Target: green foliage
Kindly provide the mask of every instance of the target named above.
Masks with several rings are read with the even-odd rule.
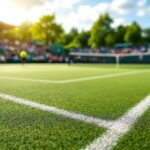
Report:
[[[89,45],[94,48],[104,46],[106,45],[106,41],[105,40],[106,36],[112,32],[111,24],[113,21],[108,14],[104,14],[103,16],[102,14],[94,24],[91,30],[91,36],[89,40]]]
[[[105,42],[107,46],[113,46],[115,43],[115,34],[108,34],[105,39]]]
[[[55,16],[53,15],[44,15],[46,16],[42,16],[38,22],[33,25],[35,26],[33,26],[31,31],[32,31],[33,38],[38,41],[42,41],[47,45],[59,41],[63,32],[63,30],[61,26],[56,23],[55,22]]]
[[[119,26],[118,26],[114,34],[115,38],[115,42],[118,43],[124,43],[125,41],[124,42],[125,35],[127,31],[127,27],[122,25],[121,25]]]
[[[142,31],[139,25],[135,22],[132,23],[132,24],[127,27],[127,30],[124,38],[125,42],[128,42],[137,43],[141,42],[142,38]]]
[[[82,31],[80,34],[79,33],[75,39],[75,40],[78,44],[79,46],[80,44],[80,48],[85,48],[89,47],[88,41],[89,41],[90,36],[90,32],[86,31]]]
[[[11,41],[20,40],[21,38],[21,36],[19,28],[14,28],[12,29],[7,31],[3,34],[3,38],[8,39]]]
[[[24,42],[22,41],[31,42],[32,42],[32,36],[31,31],[32,23],[27,21],[26,21],[22,23],[19,28],[20,40],[20,41]]]
[[[76,28],[72,28],[70,32],[66,34],[64,34],[63,39],[63,44],[67,46],[68,45],[72,42],[73,42],[76,37],[78,34],[78,30]]]
[[[91,34],[87,31],[83,31],[80,33],[77,32],[77,30],[74,30],[74,33],[72,30],[70,34],[69,32],[70,39],[71,39],[69,43],[68,41],[68,45],[65,47],[70,48],[85,48],[89,47],[88,42],[90,35]]]
[[[89,31],[85,31],[79,32],[76,28],[72,28],[70,32],[68,33],[64,33],[64,30],[60,24],[56,23],[55,19],[55,15],[45,15],[40,18],[38,22],[31,24],[30,22],[26,21],[24,22],[18,27],[13,26],[0,22],[0,40],[7,39],[11,40],[9,41],[14,41],[18,40],[21,42],[41,42],[47,45],[49,44],[53,44],[55,43],[64,45],[67,49],[76,48],[83,48],[90,47],[95,48],[105,46],[114,46],[114,44],[118,43],[122,43],[129,42],[134,44],[135,43],[150,42],[150,28],[149,28],[142,30],[140,26],[135,22],[134,21],[131,25],[125,26],[121,25],[118,27],[114,29],[111,26],[113,22],[113,19],[106,13],[107,14],[100,15],[98,19],[95,22],[92,27]]]
[[[24,22],[18,27],[11,28],[10,30],[6,30],[3,34],[3,38],[9,39],[11,41],[15,41],[17,40],[21,42],[32,42],[32,38],[31,31],[32,24],[30,22],[26,21]]]
[[[150,44],[150,28],[148,28],[144,30],[144,40],[145,42],[149,42]]]

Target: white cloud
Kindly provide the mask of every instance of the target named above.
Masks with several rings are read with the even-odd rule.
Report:
[[[109,7],[110,6],[106,3],[101,3],[93,7],[89,5],[80,6],[78,9],[77,13],[76,14],[76,15],[79,19],[81,21],[86,21],[90,20],[91,21],[95,21],[98,17],[100,15],[106,12],[107,12],[107,11]]]
[[[150,7],[148,6],[147,5],[147,0],[138,0],[137,3],[137,16],[143,17],[148,13],[150,12]]]
[[[132,0],[113,0],[111,4],[110,3],[111,7],[111,10],[119,15],[122,15],[127,14],[131,11],[132,11],[135,6],[135,2]]]
[[[85,30],[90,29],[93,23],[98,17],[100,15],[106,12],[108,12],[114,20],[113,27],[116,27],[121,24],[125,24],[125,18],[127,15],[131,15],[133,14],[142,17],[146,15],[150,12],[150,9],[148,5],[147,7],[147,0],[112,0],[112,2],[100,2],[94,6],[89,4],[84,5],[82,4],[82,0],[6,0],[1,3],[0,8],[1,12],[0,17],[0,19],[6,21],[10,23],[17,24],[21,23],[24,20],[30,20],[34,22],[38,20],[38,18],[44,14],[55,14],[57,22],[62,24],[66,31],[69,31],[72,27],[76,27],[80,30],[84,29]],[[14,4],[11,3],[13,2]],[[7,10],[12,10],[10,11]]]
[[[42,0],[9,0],[10,2],[20,8],[27,9],[31,9],[36,6],[43,5],[45,2]]]
[[[108,8],[109,8],[109,4],[105,3],[101,3],[97,5],[92,7],[93,6],[87,5],[79,6],[77,10],[78,11],[75,11],[71,13],[69,13],[66,17],[62,19],[63,18],[59,17],[58,21],[61,22],[66,30],[67,31],[68,31],[73,27],[75,27],[79,29],[80,30],[84,29],[85,30],[90,29],[90,28],[92,24],[98,17],[100,15],[106,12],[107,12]]]
[[[117,14],[115,15],[126,15],[132,13],[138,16],[142,17],[146,15],[146,14],[150,12],[150,8],[147,4],[147,0],[113,0],[111,4],[110,3],[111,7],[111,10]]]
[[[142,17],[144,17],[147,11],[146,11],[142,9],[141,9],[137,11],[137,16]]]
[[[20,1],[24,2],[27,5],[25,6],[30,6],[29,9],[32,5],[32,7],[29,11],[28,9],[25,16],[23,17],[33,21],[37,21],[39,17],[43,15],[44,14],[51,14],[55,13],[57,18],[56,17],[57,21],[58,22],[62,24],[66,31],[68,31],[73,27],[75,27],[79,29],[80,30],[84,29],[85,30],[90,29],[90,28],[95,20],[99,17],[98,16],[106,12],[110,12],[111,15],[113,11],[114,12],[119,14],[123,14],[128,12],[128,8],[126,3],[130,4],[128,0],[113,0],[112,3],[102,2],[94,6],[88,5],[79,5],[77,9],[75,10],[73,7],[81,2],[81,0],[44,0],[46,1],[40,0],[34,0],[30,1],[30,3],[24,0],[10,0],[15,2]],[[124,22],[123,19],[121,19],[117,17],[119,19],[115,19],[115,21],[112,26],[115,27],[119,25]],[[18,21],[20,19],[19,17]]]
[[[147,2],[147,0],[138,0],[137,2],[137,6],[142,7],[144,6],[144,8]]]
[[[54,8],[52,9],[65,8],[70,9],[74,7],[72,6],[80,2],[82,0],[9,0],[11,3],[21,8],[26,9],[31,9],[38,6],[49,5],[49,7],[53,8],[52,7]]]
[[[65,9],[72,9],[74,6],[75,5],[82,1],[81,0],[57,0],[60,4],[62,6],[62,8],[65,8]],[[56,0],[55,0],[56,1]]]
[[[125,20],[122,18],[118,18],[114,19],[114,21],[111,26],[113,27],[111,28],[115,28],[119,26],[120,25],[125,24]]]

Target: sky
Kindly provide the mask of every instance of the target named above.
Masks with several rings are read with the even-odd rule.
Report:
[[[55,14],[56,18],[56,21],[63,26],[66,32],[71,31],[69,30],[73,27],[78,28],[78,30],[86,30],[90,29],[92,25],[96,20],[99,16],[107,12],[110,14],[110,15],[114,20],[112,27],[116,27],[120,25],[120,24],[127,25],[134,21],[137,21],[143,28],[148,27],[150,27],[150,0],[0,0],[0,21],[1,21],[15,25],[19,25],[22,21],[28,20],[32,22],[36,22],[42,15],[51,14]]]

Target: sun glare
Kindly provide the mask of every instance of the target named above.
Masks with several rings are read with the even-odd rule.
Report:
[[[18,25],[25,20],[34,21],[35,21],[37,17],[35,12],[32,13],[28,10],[23,9],[18,7],[14,4],[9,1],[11,0],[6,0],[2,2],[0,6],[0,21],[3,21],[7,23],[12,23],[10,24]]]

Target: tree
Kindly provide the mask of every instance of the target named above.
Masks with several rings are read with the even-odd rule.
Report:
[[[7,24],[5,23],[0,21],[0,32],[4,31],[5,30],[9,30],[17,27],[9,24]]]
[[[67,49],[80,47],[79,43],[77,43],[76,38],[78,35],[79,34],[77,29],[76,28],[72,28],[69,33],[65,34],[64,33],[63,39],[63,43],[61,44],[65,45],[65,46]]]
[[[73,43],[73,41],[78,35],[78,30],[76,28],[72,28],[69,33],[65,34],[64,33],[63,40],[63,44],[65,45],[69,45],[72,41]]]
[[[128,42],[137,43],[141,42],[142,38],[142,31],[139,25],[135,22],[132,23],[132,24],[127,27],[127,30],[125,36],[125,42]]]
[[[150,42],[150,28],[148,28],[144,30],[144,37],[143,37],[146,42]]]
[[[124,43],[125,42],[124,38],[125,40],[125,35],[127,31],[127,27],[122,25],[121,25],[117,27],[115,34],[115,42],[118,43]]]
[[[89,39],[90,35],[91,34],[87,31],[88,32],[84,31],[81,31],[83,32],[79,33],[75,36],[74,36],[73,40],[69,43],[67,47],[70,48],[85,48],[89,47],[88,44]]]
[[[20,41],[25,42],[32,42],[32,36],[31,31],[32,23],[28,21],[23,22],[19,27],[20,39]]]
[[[13,42],[17,40],[20,40],[20,35],[19,28],[14,28],[10,30],[4,32],[3,37],[3,39],[8,39],[8,40]]]
[[[36,22],[32,28],[32,34],[34,39],[38,41],[42,41],[47,45],[52,44],[50,43],[55,43],[55,42],[59,41],[62,35],[63,31],[62,27],[56,23],[55,22],[55,16],[53,15],[46,15],[42,17],[41,17],[37,23]]]
[[[9,35],[10,31],[12,31],[15,27],[16,29],[16,26],[10,25],[3,22],[0,22],[0,40],[2,40],[2,41],[6,38],[8,38],[10,34]],[[12,35],[11,36],[12,38]]]
[[[88,42],[90,37],[90,32],[88,31],[82,31],[82,32],[78,34],[78,35],[75,39],[79,44],[80,42],[80,46],[81,48],[85,48],[89,47],[89,46]]]
[[[113,21],[108,14],[103,14],[105,15],[100,16],[96,22],[94,24],[91,30],[91,36],[89,40],[89,45],[94,48],[104,46],[106,46],[106,42],[105,39],[107,35],[108,37],[108,33],[109,35],[112,31],[111,25]]]
[[[108,35],[107,35],[105,39],[106,45],[109,46],[113,46],[115,43],[115,34],[113,33]]]

